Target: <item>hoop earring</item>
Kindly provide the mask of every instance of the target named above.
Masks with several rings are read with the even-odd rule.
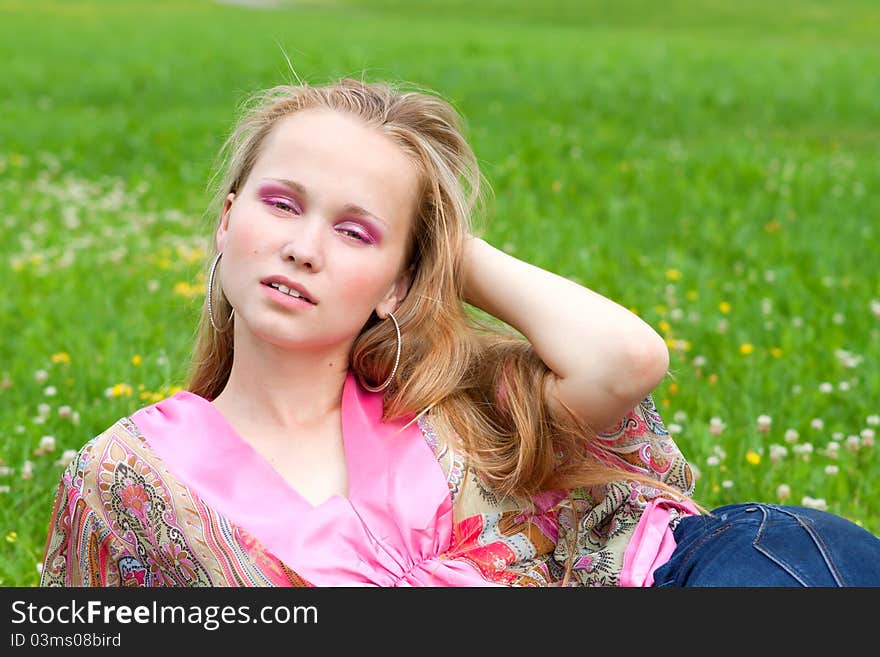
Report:
[[[390,375],[380,386],[374,387],[364,383],[362,384],[364,388],[371,392],[378,392],[384,390],[390,383],[395,374],[399,364],[401,352],[401,335],[399,325],[394,315],[390,311],[388,315],[394,323],[396,331],[397,341],[397,351],[394,365]]]
[[[211,264],[207,288],[207,298],[208,314],[211,325],[218,333],[225,331],[229,326],[234,315],[234,307],[232,310],[222,331],[215,323],[213,309],[213,295],[214,281],[216,269],[223,252],[219,252]]]

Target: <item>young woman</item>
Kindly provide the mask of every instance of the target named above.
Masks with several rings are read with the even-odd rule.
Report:
[[[666,430],[650,396],[668,368],[668,352],[662,338],[629,310],[581,286],[508,255],[475,236],[471,220],[481,198],[481,175],[454,108],[430,93],[347,79],[325,86],[281,86],[261,94],[225,144],[225,167],[212,214],[216,221],[204,311],[186,390],[121,419],[85,445],[61,477],[51,518],[41,582],[44,586],[482,585],[758,586],[880,585],[880,539],[843,518],[803,508],[761,504],[739,504],[709,513],[692,502],[693,474]],[[481,321],[467,306],[480,309],[501,322]]]

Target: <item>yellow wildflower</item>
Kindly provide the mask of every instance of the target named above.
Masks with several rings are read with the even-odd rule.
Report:
[[[51,355],[51,361],[54,363],[70,363],[70,355],[66,352],[59,352]]]
[[[108,396],[113,397],[127,396],[131,396],[132,392],[132,387],[125,383],[117,383],[112,386],[108,391]]]
[[[775,358],[779,358],[781,357],[783,353],[782,349],[778,347],[775,347],[771,349],[771,353]]]
[[[749,343],[745,343],[740,346],[740,353],[744,355],[748,355],[753,353],[754,349],[753,345]]]
[[[696,301],[698,298],[698,294],[697,290],[688,290],[686,294],[686,298],[690,301]]]
[[[673,395],[677,393],[679,389],[679,385],[675,383],[671,383],[668,388],[669,394]]]
[[[667,333],[671,330],[671,325],[667,322],[665,320],[661,320],[658,324],[658,326],[662,332]]]
[[[681,279],[682,275],[681,271],[675,268],[666,270],[666,276],[667,280],[673,281],[677,281]]]
[[[659,305],[655,306],[655,310],[658,314],[662,315],[666,315],[667,313],[667,307],[663,304],[657,304]]]
[[[136,366],[137,366],[141,365],[142,361],[142,357],[139,355],[134,355],[131,360],[131,363]]]
[[[745,458],[748,463],[752,465],[758,465],[761,461],[761,456],[756,452],[750,449],[746,454]]]
[[[728,302],[724,301],[722,301],[719,305],[719,311],[725,314],[729,314],[731,310],[731,306]]]
[[[14,543],[17,539],[17,532],[13,531],[12,531],[7,534],[5,538],[7,542]]]

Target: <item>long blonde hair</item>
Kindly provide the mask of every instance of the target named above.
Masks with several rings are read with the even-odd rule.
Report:
[[[479,168],[476,157],[463,135],[463,120],[451,104],[431,93],[388,82],[366,82],[345,78],[324,86],[283,85],[255,94],[221,150],[220,181],[208,216],[215,223],[224,198],[242,187],[261,152],[261,145],[278,120],[304,108],[326,108],[353,115],[393,140],[415,161],[422,179],[422,197],[418,203],[407,258],[414,274],[410,290],[395,314],[405,339],[405,349],[393,381],[384,392],[383,420],[391,420],[431,410],[439,435],[456,435],[472,467],[498,496],[514,495],[528,499],[537,492],[593,486],[617,480],[640,480],[682,498],[681,492],[650,477],[638,475],[596,455],[599,448],[592,428],[584,426],[572,412],[566,418],[550,414],[543,394],[550,371],[529,343],[507,326],[470,311],[462,300],[462,256],[465,239],[476,233],[474,220],[483,216],[488,186]],[[232,365],[232,330],[215,331],[204,306],[186,388],[211,400],[225,387]],[[379,320],[374,312],[354,342],[349,365],[359,379],[375,385],[389,376],[396,352],[396,334],[390,322]],[[213,290],[215,319],[225,321],[232,309],[220,289]]]

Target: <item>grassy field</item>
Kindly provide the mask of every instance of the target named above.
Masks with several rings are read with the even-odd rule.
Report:
[[[634,310],[669,340],[672,373],[653,394],[668,427],[700,474],[696,496],[706,507],[750,499],[825,507],[880,533],[880,457],[873,442],[880,412],[880,225],[880,44],[880,5],[870,1],[611,2],[594,0],[543,2],[293,2],[258,8],[204,1],[0,1],[0,286],[0,585],[36,585],[52,499],[65,456],[120,417],[164,396],[181,384],[204,291],[207,186],[216,153],[247,93],[292,79],[286,56],[300,78],[317,84],[340,76],[411,81],[441,94],[462,111],[473,146],[493,189],[486,238],[519,257],[578,281]]]

